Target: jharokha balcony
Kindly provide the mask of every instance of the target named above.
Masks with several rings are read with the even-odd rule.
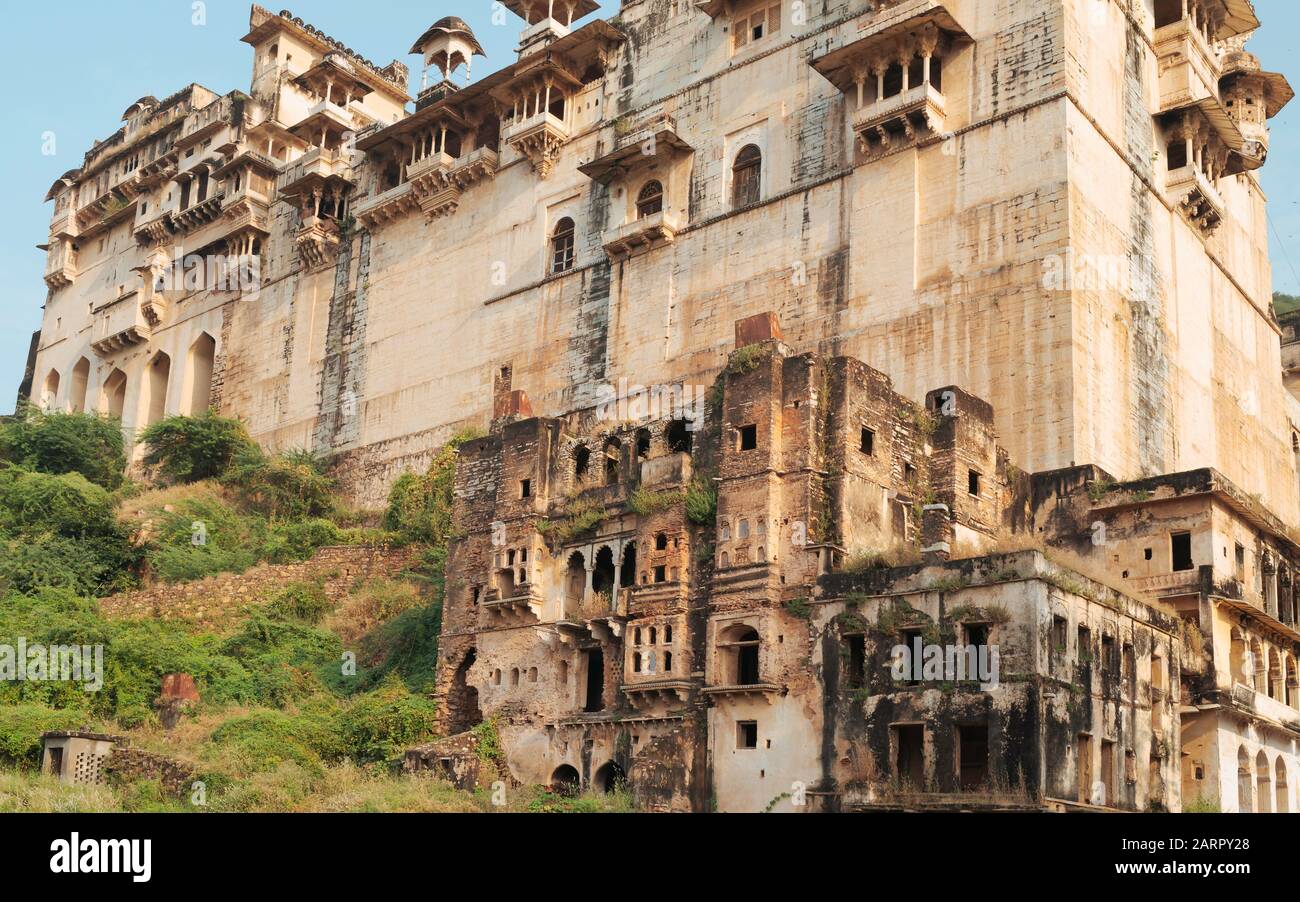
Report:
[[[948,127],[948,105],[943,90],[943,66],[971,42],[969,35],[944,8],[932,9],[812,59],[812,66],[847,95],[851,116],[851,125],[861,154],[869,159],[943,135]]]
[[[671,243],[684,226],[683,218],[674,211],[661,210],[607,231],[604,238],[604,248],[611,260],[618,261],[649,249]]]
[[[532,160],[535,170],[544,178],[550,174],[560,150],[570,137],[569,125],[564,119],[547,110],[543,110],[506,126],[503,131],[503,140],[522,155]]]

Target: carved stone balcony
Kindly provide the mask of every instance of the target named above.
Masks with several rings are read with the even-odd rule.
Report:
[[[396,187],[361,202],[354,207],[353,214],[364,226],[372,230],[402,216],[419,207],[418,199],[410,182],[404,182]]]
[[[662,210],[605,232],[603,246],[611,260],[618,261],[654,248],[672,243],[683,226],[682,216],[674,212]]]
[[[626,684],[621,687],[622,692],[626,695],[634,708],[641,709],[651,708],[664,703],[671,705],[685,703],[689,698],[692,683],[688,680],[674,679],[658,679],[643,682]]]
[[[450,179],[450,175],[456,164],[456,159],[445,152],[436,152],[430,154],[408,168],[408,179],[421,209],[429,220],[454,212],[458,205],[461,191]]]
[[[1213,233],[1221,223],[1225,214],[1226,206],[1213,184],[1196,165],[1188,165],[1169,172],[1166,183],[1166,198],[1179,209],[1185,217],[1205,235]]]
[[[152,332],[138,300],[137,292],[130,292],[92,311],[92,325],[91,346],[97,355],[106,357],[124,348],[146,341]]]
[[[753,684],[708,686],[701,690],[708,696],[718,698],[755,699],[761,699],[771,705],[776,696],[783,694],[785,690],[781,685],[766,683],[755,683]]]
[[[48,287],[53,290],[72,284],[77,275],[77,253],[71,240],[55,238],[49,245],[44,279]]]
[[[172,214],[172,219],[176,229],[183,232],[189,232],[215,221],[221,216],[223,208],[223,199],[219,194],[193,205],[186,209]]]
[[[520,42],[517,48],[518,58],[522,59],[540,51],[553,42],[570,34],[570,29],[554,18],[545,18],[528,27],[521,33]]]
[[[132,230],[137,242],[143,244],[162,242],[173,230],[171,214],[155,206],[149,213],[138,214]]]
[[[895,149],[905,147],[927,137],[937,136],[945,131],[946,105],[944,95],[929,83],[923,83],[893,96],[865,105],[854,112],[852,126],[861,150],[868,156],[879,156]]]
[[[543,178],[547,178],[551,172],[562,148],[570,136],[569,124],[549,112],[544,111],[506,126],[503,132],[503,140],[521,154],[531,160],[535,171]]]
[[[289,165],[276,176],[276,195],[281,198],[293,197],[327,181],[339,180],[351,183],[354,178],[349,153],[338,150],[315,148]]]
[[[294,240],[304,266],[309,272],[323,268],[334,260],[341,242],[341,237],[337,223],[332,219],[314,216],[303,217],[301,228]]]
[[[1188,106],[1208,98],[1218,98],[1219,67],[1217,59],[1204,34],[1186,18],[1155,30],[1155,49],[1158,58],[1160,113]]]

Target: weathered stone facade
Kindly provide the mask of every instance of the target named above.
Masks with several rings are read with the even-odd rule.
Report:
[[[262,443],[325,452],[359,503],[377,505],[400,472],[419,468],[459,426],[492,427],[460,451],[458,519],[466,534],[452,549],[439,685],[450,732],[495,715],[517,779],[631,787],[646,808],[783,808],[796,782],[822,807],[912,804],[906,787],[959,802],[983,773],[985,805],[1177,807],[1181,795],[1244,808],[1229,767],[1243,755],[1276,777],[1300,766],[1286,745],[1300,733],[1261,699],[1275,691],[1231,669],[1234,642],[1295,659],[1300,637],[1277,604],[1296,555],[1288,528],[1300,521],[1296,402],[1284,385],[1258,170],[1268,153],[1267,122],[1292,96],[1242,45],[1258,24],[1247,0],[827,0],[624,0],[617,17],[577,25],[595,3],[504,3],[526,21],[516,60],[474,80],[456,74],[483,51],[464,21],[441,19],[411,47],[436,74],[410,103],[405,65],[375,66],[299,20],[254,7],[247,41],[256,58],[250,91],[219,96],[199,86],[131,105],[124,128],[51,188],[50,294],[35,360],[35,395],[48,405],[120,414],[129,433],[166,414],[216,408],[244,418]],[[972,634],[1002,648],[1014,681],[991,693],[871,692],[850,704],[833,674],[833,644],[880,663],[874,630],[900,600],[930,619],[932,635],[963,632],[951,609],[999,609]],[[1110,596],[1038,557],[999,562],[1007,535],[1068,551],[1142,602]],[[1176,688],[1185,708],[1250,693],[1199,725],[1179,781]],[[909,549],[922,560],[854,585],[844,581],[845,559]],[[718,488],[717,522],[691,522],[678,498],[703,481]],[[609,409],[647,385],[685,412]],[[203,280],[174,277],[180,253],[228,260]],[[1260,588],[1225,589],[1223,567],[1236,556]],[[1161,488],[1209,481],[1190,498],[1165,499]],[[1188,585],[1187,559],[1213,576]],[[1245,726],[1276,721],[1262,741]],[[1189,623],[1205,642],[1182,649]],[[1300,704],[1281,678],[1283,706]]]

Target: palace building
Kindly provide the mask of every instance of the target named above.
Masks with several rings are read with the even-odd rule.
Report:
[[[298,18],[252,7],[250,89],[220,95],[199,85],[132,103],[119,130],[52,186],[45,319],[32,358],[32,399],[47,407],[118,415],[129,438],[160,417],[209,409],[242,418],[262,445],[322,453],[357,504],[377,508],[402,472],[423,469],[446,440],[468,426],[484,434],[460,447],[437,690],[448,740],[410,752],[407,765],[466,779],[475,723],[495,719],[513,779],[570,788],[628,787],[652,810],[844,810],[933,807],[1298,810],[1300,740],[1300,409],[1273,306],[1261,169],[1269,152],[1268,122],[1293,95],[1246,47],[1260,23],[1249,0],[627,0],[606,20],[593,0],[503,0],[521,35],[512,59],[489,59],[466,21],[443,17],[413,41],[419,69],[372,63]],[[894,672],[898,646],[965,653],[996,664],[996,680]]]

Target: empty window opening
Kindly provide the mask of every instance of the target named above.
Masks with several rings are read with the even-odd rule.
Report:
[[[874,432],[870,429],[862,427],[860,437],[860,451],[865,455],[870,456],[874,456]]]
[[[665,533],[658,533],[655,538],[655,546],[656,550],[665,550],[668,546],[668,540]]]
[[[692,449],[692,436],[685,420],[676,420],[671,423],[666,434],[669,453],[690,453]]]
[[[638,430],[636,434],[636,453],[638,458],[643,459],[649,457],[651,446],[651,434],[649,430],[644,428]]]
[[[604,710],[603,690],[604,686],[604,669],[603,652],[598,649],[583,651],[586,671],[584,712],[598,712]]]
[[[738,430],[739,436],[739,450],[744,451],[757,449],[757,432],[756,425],[747,425],[742,427]]]
[[[721,661],[724,671],[719,677],[724,685],[753,685],[760,682],[759,652],[760,646],[760,638],[757,630],[752,627],[741,624],[730,627],[723,631],[719,637],[719,647],[721,654]]]
[[[756,721],[737,721],[736,745],[737,749],[756,749],[758,746],[758,727]]]
[[[978,623],[969,623],[963,625],[964,640],[965,645],[979,648],[987,646],[989,642],[989,632],[990,628],[988,624]]]
[[[1067,650],[1067,621],[1065,617],[1054,615],[1052,625],[1051,640],[1052,646],[1051,650],[1054,660],[1062,660]]]
[[[667,575],[666,566],[661,565],[653,568],[654,582],[657,583],[662,583],[667,581]]]
[[[1088,627],[1081,625],[1077,629],[1077,656],[1080,663],[1087,664],[1092,661],[1091,630]]]
[[[620,587],[625,588],[631,587],[635,584],[636,564],[636,549],[635,542],[628,542],[624,548],[619,581]]]
[[[670,644],[672,641],[672,627],[670,623],[664,627],[664,638],[663,640],[665,644]]]
[[[621,444],[617,438],[610,438],[604,445],[604,473],[606,485],[616,485],[619,481]]]
[[[1116,650],[1116,645],[1114,637],[1107,635],[1103,635],[1101,643],[1101,659],[1100,663],[1103,673],[1112,674],[1115,672],[1117,662],[1115,658]]]
[[[848,652],[846,682],[849,689],[861,689],[865,682],[865,636],[861,634],[853,634],[845,637]]]
[[[960,784],[963,791],[975,791],[987,787],[989,772],[988,749],[988,728],[986,723],[976,725],[963,725],[958,727],[958,753],[960,773]]]
[[[531,479],[523,479],[520,484],[520,497],[524,499],[531,498]]]
[[[1171,534],[1171,546],[1172,568],[1175,572],[1182,571],[1188,571],[1194,569],[1191,544],[1191,534],[1187,532]]]
[[[577,481],[582,482],[585,478],[588,472],[590,464],[590,450],[584,445],[578,445],[573,452],[574,472],[574,476]]]
[[[981,493],[981,475],[975,470],[968,471],[968,493],[973,496],[979,496]]]
[[[663,669],[666,674],[672,671],[672,652],[664,652],[664,665]]]
[[[895,778],[900,789],[907,791],[920,791],[924,789],[924,724],[902,724],[893,726],[895,745]]]
[[[595,563],[592,574],[592,589],[595,595],[612,597],[613,588],[616,577],[613,550],[607,545],[601,547],[596,554]]]

